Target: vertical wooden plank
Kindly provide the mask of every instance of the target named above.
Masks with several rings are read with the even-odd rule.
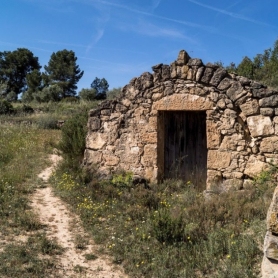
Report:
[[[186,181],[190,181],[198,187],[205,188],[206,181],[207,165],[206,127],[206,115],[205,111],[200,112],[190,111],[182,111],[166,112],[165,110],[164,115],[164,178],[178,178]]]

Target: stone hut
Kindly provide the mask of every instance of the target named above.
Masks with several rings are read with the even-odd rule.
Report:
[[[220,186],[227,190],[233,187],[240,189],[248,186],[253,178],[270,164],[278,162],[278,97],[278,93],[255,81],[233,74],[229,74],[225,69],[210,63],[204,65],[201,59],[191,58],[183,49],[179,54],[177,60],[170,65],[159,64],[152,67],[153,73],[145,72],[139,78],[134,78],[122,90],[122,96],[115,100],[102,102],[97,109],[91,110],[89,115],[84,164],[88,167],[97,167],[100,174],[107,175],[119,170],[130,171],[135,175],[153,182],[158,182],[170,178],[176,178],[191,182],[199,188],[210,190],[214,186]]]

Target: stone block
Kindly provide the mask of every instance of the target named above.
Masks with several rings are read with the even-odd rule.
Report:
[[[244,95],[247,94],[247,90],[246,92],[241,85],[241,83],[239,82],[234,82],[231,86],[227,91],[227,96],[233,101],[235,101]]]
[[[201,82],[208,84],[209,84],[210,81],[213,75],[214,71],[214,69],[209,67],[206,67],[202,77],[201,80]]]
[[[259,102],[259,106],[262,107],[276,107],[278,104],[278,95],[276,95],[278,94],[274,95],[260,99]]]
[[[100,129],[101,125],[101,122],[99,118],[95,117],[90,117],[88,121],[88,124],[89,130],[94,131]]]
[[[196,111],[201,110],[208,110],[213,108],[213,103],[206,98],[194,95],[188,94],[180,94],[176,95],[166,96],[160,100],[154,103],[153,108],[153,110],[165,110],[163,111],[170,110],[192,110]]]
[[[272,200],[270,206],[268,210],[267,217],[267,230],[274,234],[278,235],[278,187],[276,187],[273,194]]]
[[[90,134],[86,137],[86,147],[92,150],[97,150],[101,149],[107,144],[108,140],[108,134],[106,134],[98,132],[94,132]]]
[[[157,143],[157,132],[148,132],[150,133],[146,132],[148,133],[142,133],[140,136],[141,142],[144,143],[149,144],[153,144]]]
[[[218,68],[214,73],[209,83],[214,86],[217,87],[224,77],[227,75],[227,71],[223,68]]]
[[[258,116],[251,116],[247,118],[247,121],[248,127],[252,137],[264,136],[268,136],[274,134],[274,130],[270,117],[265,116],[261,115],[256,115]]]
[[[231,153],[229,152],[221,152],[217,150],[208,150],[208,154],[207,165],[208,169],[215,169],[217,170],[226,168],[230,165],[231,161]]]
[[[226,90],[231,86],[233,81],[229,78],[224,78],[220,83],[217,88],[220,90]]]
[[[207,148],[210,149],[215,149],[219,147],[220,146],[221,138],[221,134],[217,127],[217,123],[213,122],[215,121],[208,120],[206,121],[207,139]]]
[[[233,151],[237,150],[237,146],[239,141],[241,140],[243,136],[240,134],[234,134],[230,136],[225,136],[222,141],[219,150],[222,151]]]
[[[260,108],[260,114],[266,116],[271,116],[269,117],[273,116],[274,112],[274,109],[272,108]]]
[[[263,138],[260,145],[260,152],[263,153],[278,153],[278,136],[275,136],[271,137]]]
[[[86,149],[84,153],[84,161],[86,165],[91,165],[91,164],[95,165],[101,163],[102,159],[102,152],[100,151],[95,151],[87,149]]]
[[[243,188],[243,181],[242,179],[232,178],[233,179],[228,179],[223,181],[223,187],[225,191],[232,191],[239,190]]]
[[[254,178],[259,175],[262,171],[267,169],[268,168],[268,164],[264,162],[263,163],[260,159],[253,155],[251,155],[248,160],[244,171],[244,174],[252,178]]]
[[[178,55],[178,57],[176,61],[176,64],[180,66],[187,64],[188,60],[189,62],[190,57],[186,51],[185,50],[181,50]]]
[[[146,144],[144,148],[144,152],[142,157],[141,160],[142,165],[148,167],[156,165],[157,157],[157,145],[155,144]]]
[[[250,100],[240,105],[240,108],[242,112],[243,112],[245,116],[250,116],[258,113],[259,112],[259,108],[258,101],[254,99],[252,100]]]
[[[207,176],[206,189],[209,190],[216,190],[222,182],[222,173],[220,171],[214,170],[208,170],[207,172]]]

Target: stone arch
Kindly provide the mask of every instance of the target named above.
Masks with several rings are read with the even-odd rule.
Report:
[[[153,67],[153,73],[143,73],[139,78],[134,78],[122,89],[122,96],[118,99],[101,103],[98,108],[90,111],[88,123],[89,130],[87,136],[84,163],[89,168],[93,163],[101,174],[105,176],[120,169],[131,171],[136,175],[154,182],[161,176],[159,161],[159,156],[162,151],[158,143],[158,131],[160,127],[158,118],[160,111],[193,111],[206,113],[207,163],[207,175],[206,186],[208,190],[217,184],[226,189],[233,187],[240,188],[247,186],[254,177],[272,161],[278,162],[278,158],[276,142],[278,141],[278,93],[256,82],[234,74],[229,74],[226,70],[211,63],[204,65],[201,59],[191,59],[185,51],[180,51],[177,60],[170,65],[159,64]]]

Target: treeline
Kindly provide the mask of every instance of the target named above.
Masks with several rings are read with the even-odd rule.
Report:
[[[62,50],[52,54],[48,63],[43,69],[39,63],[39,59],[29,50],[25,48],[18,48],[17,50],[0,52],[0,100],[17,101],[20,95],[22,102],[27,102],[36,101],[40,102],[59,101],[66,98],[73,97],[82,98],[86,100],[106,99],[109,85],[105,78],[101,78],[96,77],[91,84],[90,88],[80,90],[78,97],[76,91],[78,82],[82,77],[84,73],[79,67],[77,63],[77,58],[72,50]],[[111,94],[119,94],[120,88],[111,90]]]
[[[278,40],[276,40],[272,48],[267,49],[261,54],[257,54],[254,58],[250,58],[245,56],[240,63],[236,66],[234,62],[225,68],[230,72],[234,72],[237,74],[260,82],[271,87],[278,88]]]

